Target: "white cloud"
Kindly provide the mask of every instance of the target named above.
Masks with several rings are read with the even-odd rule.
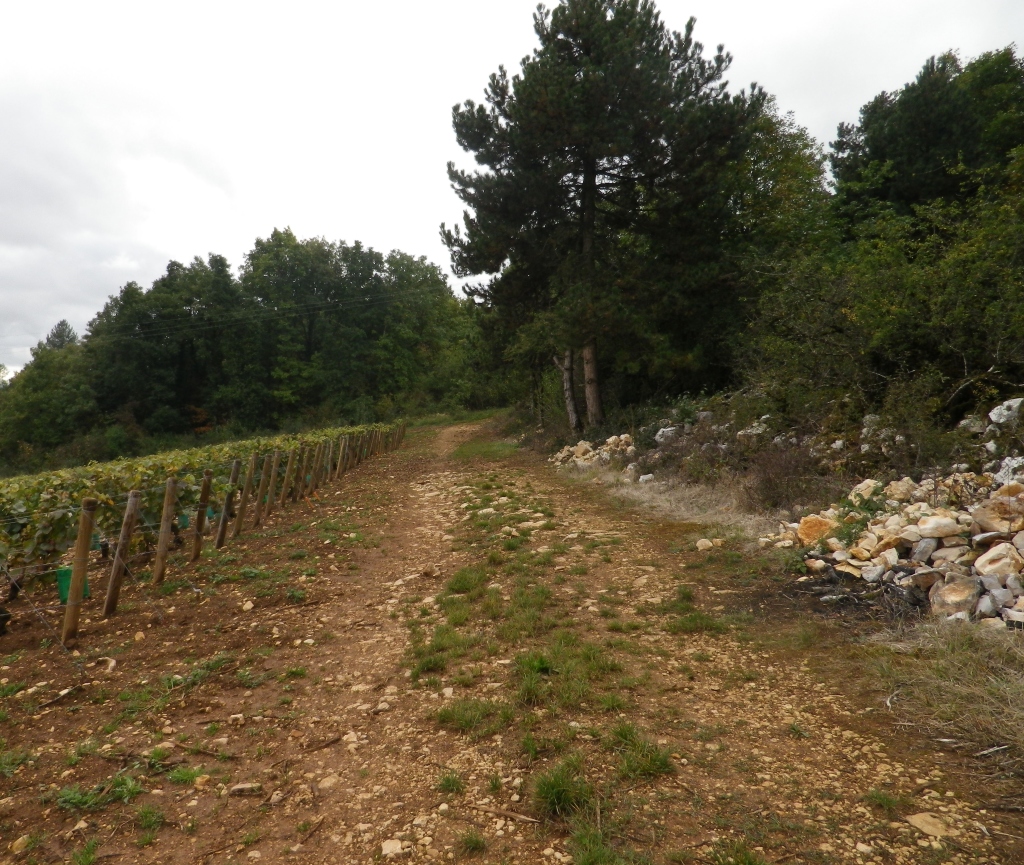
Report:
[[[319,235],[423,254],[447,266],[437,226],[459,220],[462,207],[448,187],[444,163],[464,160],[450,129],[450,106],[469,98],[479,100],[488,76],[501,62],[512,70],[534,46],[531,17],[536,0],[451,0],[442,3],[254,2],[97,3],[9,4],[0,36],[0,361],[17,367],[56,320],[66,316],[79,330],[117,288],[131,278],[148,285],[168,262],[219,251],[237,266],[254,239],[287,224],[301,236]],[[1024,34],[1024,4],[984,0],[968,4],[951,0],[863,0],[859,2],[664,0],[658,5],[668,25],[681,30],[689,14],[698,17],[697,36],[709,49],[723,41],[736,58],[730,77],[735,88],[756,79],[823,142],[876,93],[910,81],[927,57],[952,47],[969,56],[1005,45]]]

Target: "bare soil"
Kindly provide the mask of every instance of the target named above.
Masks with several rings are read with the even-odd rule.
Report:
[[[505,447],[479,425],[411,430],[401,450],[369,462],[219,551],[207,550],[197,568],[172,560],[162,592],[143,581],[125,586],[121,611],[108,622],[99,617],[105,573],[97,561],[78,643],[69,654],[54,639],[61,612],[44,586],[12,604],[12,630],[0,643],[0,861],[176,863],[446,861],[511,862],[912,863],[1024,862],[1024,824],[1019,780],[986,758],[952,750],[890,712],[851,648],[872,627],[822,615],[813,601],[791,596],[779,566],[730,542],[705,554],[693,549],[701,528],[634,511],[593,483],[575,483],[554,473],[539,456]],[[942,837],[923,833],[905,818],[931,812],[946,830]]]

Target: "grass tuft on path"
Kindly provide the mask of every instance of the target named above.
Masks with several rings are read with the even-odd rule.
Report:
[[[548,771],[537,775],[534,788],[534,800],[537,808],[545,817],[567,819],[577,814],[590,805],[593,800],[594,792],[592,787],[582,775],[582,760],[577,754],[564,760]]]

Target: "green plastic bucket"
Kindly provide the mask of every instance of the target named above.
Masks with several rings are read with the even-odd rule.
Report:
[[[190,524],[189,515],[186,513],[184,513],[179,515],[177,519],[178,523],[180,529],[187,529]]]
[[[72,576],[72,567],[61,567],[57,569],[56,576],[59,597],[61,605],[67,603]],[[87,579],[86,579],[83,596],[85,598],[90,598],[90,592]]]

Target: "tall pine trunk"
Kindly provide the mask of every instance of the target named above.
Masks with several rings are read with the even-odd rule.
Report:
[[[561,373],[562,379],[563,394],[565,402],[569,425],[572,431],[577,434],[582,433],[582,425],[576,400],[574,381],[574,351],[570,348],[565,351],[564,360],[560,360],[557,355],[552,360]]]
[[[588,425],[593,426],[601,424],[604,420],[602,407],[597,366],[596,344],[592,341],[583,347],[584,377]]]
[[[581,199],[582,254],[583,274],[587,292],[593,297],[596,293],[594,257],[594,240],[596,221],[597,187],[597,162],[588,154],[584,157]],[[600,425],[603,419],[596,353],[596,347],[593,337],[583,347],[584,376],[588,426]]]

